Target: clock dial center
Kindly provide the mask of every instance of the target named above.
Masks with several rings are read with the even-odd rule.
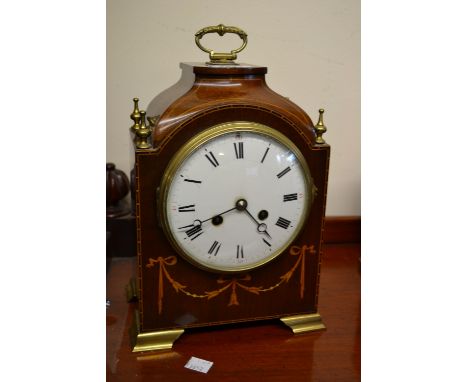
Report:
[[[242,211],[246,210],[246,209],[248,205],[247,201],[244,199],[240,199],[236,202],[235,206],[238,211]]]

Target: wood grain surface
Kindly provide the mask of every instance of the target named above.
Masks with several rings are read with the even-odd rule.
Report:
[[[107,311],[107,381],[281,381],[360,381],[360,243],[325,245],[324,250],[318,308],[327,327],[325,331],[293,335],[291,331],[277,320],[273,321],[231,325],[214,328],[191,329],[182,335],[171,351],[139,353],[131,353],[128,331],[136,304],[130,304],[125,301],[124,287],[135,271],[135,258],[114,258],[107,279],[107,296],[111,303]],[[192,356],[214,362],[213,368],[206,374],[183,368]]]
[[[324,231],[324,243],[357,243],[361,241],[361,216],[329,216],[325,218]]]

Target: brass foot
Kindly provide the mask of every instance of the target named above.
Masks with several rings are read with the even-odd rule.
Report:
[[[157,331],[141,333],[139,329],[139,321],[137,311],[135,317],[132,327],[130,329],[130,334],[132,346],[132,352],[138,352],[171,349],[175,341],[184,333],[184,329],[178,329]]]
[[[322,321],[321,317],[319,313],[312,314],[291,316],[280,318],[281,321],[289,327],[290,327],[292,331],[296,334],[308,331],[313,331],[322,330],[326,328]]]

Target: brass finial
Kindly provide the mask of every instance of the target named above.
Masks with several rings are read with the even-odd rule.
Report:
[[[131,127],[130,129],[134,134],[140,127],[140,111],[138,106],[139,98],[133,98],[134,105],[134,109],[132,113],[130,114],[130,118],[132,119],[134,123]]]
[[[151,134],[151,130],[147,127],[146,122],[146,113],[144,110],[140,110],[142,111],[139,111],[140,117],[140,125],[138,129],[134,131],[136,136],[135,139],[135,143],[136,147],[140,149],[144,149],[151,148],[151,145],[147,143],[147,139]]]
[[[316,139],[316,143],[318,144],[322,144],[326,143],[322,136],[327,130],[326,126],[324,125],[323,120],[324,109],[319,109],[319,119],[317,123],[314,128],[315,131],[317,136]]]

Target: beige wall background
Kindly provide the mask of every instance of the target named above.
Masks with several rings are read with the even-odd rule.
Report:
[[[239,0],[235,1],[217,0],[141,0],[137,1],[119,0],[107,0],[107,162],[114,162],[118,168],[130,174],[131,155],[128,129],[132,124],[129,118],[133,106],[132,97],[140,97],[140,108],[144,109],[155,96],[178,81],[180,75],[179,62],[207,61],[207,55],[196,47],[193,35],[203,27],[221,23],[240,27],[247,32],[249,41],[246,49],[240,53],[237,62],[268,66],[267,82],[272,89],[289,98],[305,110],[316,123],[319,108],[325,108],[325,124],[329,131],[323,136],[332,149],[330,165],[327,210],[327,216],[341,216],[360,215],[360,0],[354,0]],[[240,40],[237,36],[219,38],[215,35],[208,35],[202,40],[205,45],[224,51],[238,47]]]

